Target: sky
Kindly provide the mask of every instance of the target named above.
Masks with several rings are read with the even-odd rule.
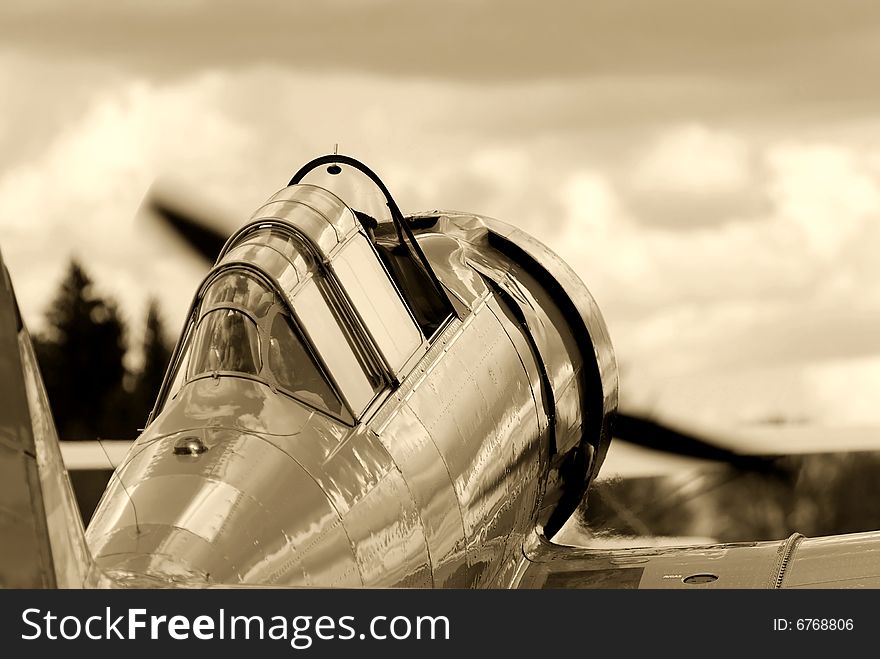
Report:
[[[880,9],[875,2],[640,0],[573,2],[370,0],[358,2],[77,2],[11,0],[0,5],[0,249],[11,271],[26,321],[36,331],[71,255],[82,261],[101,291],[117,299],[136,336],[148,297],[158,297],[167,325],[178,329],[205,267],[137,211],[157,179],[184,191],[234,228],[308,160],[334,148],[362,159],[381,175],[405,212],[447,208],[499,217],[528,231],[560,253],[579,272],[605,314],[621,368],[621,398],[627,406],[712,424],[749,426],[780,422],[849,427],[880,427],[880,181]]]

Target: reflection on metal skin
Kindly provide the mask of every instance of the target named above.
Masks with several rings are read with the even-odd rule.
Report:
[[[40,441],[51,444],[51,437],[41,437],[37,429],[32,427],[32,420],[42,425],[41,415],[48,415],[48,407],[44,398],[36,400],[43,405],[36,407],[29,380],[38,375],[36,364],[28,362],[20,348],[26,341],[26,332],[22,327],[18,316],[11,282],[0,257],[0,310],[10,310],[0,314],[0,444],[0,563],[0,587],[54,587],[57,583],[51,557],[50,539],[46,519],[52,507],[46,499],[49,495],[33,485],[44,477],[39,469],[37,453]],[[57,478],[59,463],[47,459],[46,466]]]
[[[530,292],[533,296],[542,298],[538,303],[530,302],[526,305],[536,312],[546,314],[547,320],[529,326],[538,338],[542,335],[539,326],[559,334],[560,338],[568,347],[564,350],[548,344],[542,353],[548,361],[548,373],[567,372],[566,360],[582,364],[585,371],[583,381],[587,391],[578,397],[588,417],[586,431],[589,441],[596,442],[597,458],[592,466],[591,478],[596,474],[610,442],[610,425],[618,403],[618,378],[616,360],[606,325],[594,298],[571,267],[540,242],[519,229],[493,218],[455,214],[442,214],[447,222],[447,232],[480,249],[473,257],[475,262],[489,254],[502,254],[506,264],[495,267],[496,276],[506,270],[498,284],[511,286],[510,294]],[[563,375],[555,388],[559,393],[564,388],[567,377]]]
[[[757,588],[766,589],[803,588],[880,587],[880,531],[821,538],[808,538],[795,534],[783,541],[740,543],[684,547],[606,550],[584,549],[552,544],[538,537],[532,537],[527,550],[529,561],[515,578],[515,585],[525,588]]]
[[[51,552],[52,574],[44,576],[60,588],[78,588],[98,585],[103,577],[92,562],[83,534],[83,528],[69,478],[64,465],[46,394],[39,376],[39,369],[27,331],[23,328],[19,334],[19,345],[22,361],[30,420],[42,494],[42,504],[46,516],[45,525]],[[46,552],[47,546],[34,548],[38,554]],[[43,555],[44,560],[50,557]]]
[[[130,570],[133,562],[140,565],[148,576],[173,580],[184,577],[188,580],[233,584],[262,583],[281,585],[360,585],[349,544],[342,529],[340,518],[323,491],[303,467],[277,446],[260,437],[227,430],[206,432],[207,453],[194,458],[175,456],[171,448],[176,440],[174,435],[151,442],[126,465],[119,475],[129,494],[113,486],[89,527],[89,539],[97,560],[108,572]],[[340,572],[329,575],[324,562],[331,558]],[[316,574],[323,574],[321,581],[311,581]]]
[[[553,544],[535,536],[527,549],[529,564],[518,577],[517,586],[525,588],[769,588],[775,581],[783,542],[748,543],[691,547],[603,550],[583,549]],[[720,577],[714,581],[685,582],[686,578],[698,574],[710,574]]]
[[[847,587],[880,588],[880,531],[823,538],[803,538],[794,549],[789,566],[786,571],[781,587],[788,588],[833,588]]]
[[[535,504],[538,458],[526,438],[538,438],[534,398],[518,354],[495,316],[484,304],[449,339],[443,350],[445,356],[409,393],[408,406],[432,439],[451,481],[461,514],[468,561],[473,573],[483,579],[489,579],[501,563],[509,534],[522,534],[526,529],[515,525],[517,509],[533,510]],[[480,442],[471,441],[475,437],[485,438]]]
[[[550,470],[544,481],[547,485],[537,521],[551,536],[584,498],[587,484],[598,472],[611,439],[610,424],[616,410],[618,384],[616,363],[606,327],[592,296],[574,272],[545,246],[522,232],[497,220],[458,213],[439,213],[434,218],[433,226],[422,234],[424,241],[435,232],[455,238],[461,246],[467,266],[494,284],[520,317],[540,368],[549,385],[550,391],[540,393],[540,399],[550,415],[552,435]],[[443,282],[459,279],[447,258],[432,264]],[[526,364],[526,354],[520,350]]]
[[[410,490],[424,527],[425,538],[433,570],[433,584],[438,587],[453,584],[448,583],[454,574],[466,568],[467,560],[461,509],[450,479],[448,469],[434,441],[408,404],[404,403],[396,407],[394,415],[389,419],[377,419],[376,423],[381,424],[380,438],[400,470]]]

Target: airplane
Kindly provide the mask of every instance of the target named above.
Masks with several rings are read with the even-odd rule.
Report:
[[[780,541],[646,548],[569,547],[551,541],[583,502],[608,452],[619,394],[615,354],[599,307],[574,271],[542,243],[502,221],[467,213],[440,211],[403,215],[379,175],[355,158],[334,154],[311,160],[229,237],[208,223],[165,209],[164,217],[194,248],[215,262],[194,297],[148,424],[118,467],[86,530],[82,527],[32,347],[5,266],[0,301],[0,466],[0,523],[3,538],[22,538],[0,547],[0,584],[13,587],[226,587],[601,588],[880,587],[880,534],[873,532],[824,538],[793,536]]]

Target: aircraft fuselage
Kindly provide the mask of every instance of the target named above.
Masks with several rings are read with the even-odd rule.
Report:
[[[231,238],[196,297],[153,416],[110,485],[88,527],[87,538],[98,565],[109,575],[141,581],[300,586],[503,587],[515,582],[528,535],[556,530],[580,502],[606,451],[617,392],[616,366],[601,315],[582,282],[549,250],[520,231],[491,219],[457,213],[435,213],[406,218],[406,235],[393,223],[367,224],[335,196],[306,183],[283,189]]]

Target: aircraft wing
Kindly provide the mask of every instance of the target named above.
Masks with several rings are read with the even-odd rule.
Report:
[[[56,431],[29,335],[22,322],[9,275],[0,255],[0,402],[0,539],[0,587],[28,588],[51,587],[80,587],[99,584],[100,577],[91,560],[85,540],[82,522],[60,451]]]
[[[873,506],[877,466],[880,462],[875,433],[836,433],[804,426],[762,429],[737,437],[718,429],[695,428],[691,425],[649,421],[631,427],[649,436],[646,442],[636,431],[616,435],[591,501],[597,505],[583,521],[586,527],[574,526],[554,539],[580,548],[545,542],[533,542],[520,584],[525,587],[721,588],[880,587],[880,533],[876,532],[878,516]],[[728,544],[721,542],[757,537],[780,538],[795,528],[813,537],[794,534],[785,540]],[[663,538],[670,533],[715,535],[715,539]],[[728,460],[723,453],[735,446],[743,452]],[[670,510],[682,519],[670,525]],[[843,529],[866,532],[839,535]],[[648,547],[661,542],[665,547]]]
[[[586,549],[554,544],[536,536],[530,546],[525,549],[526,561],[521,567],[516,585],[521,588],[613,588],[617,589],[702,588],[880,588],[880,531],[809,539],[797,533],[782,541],[634,549]]]

